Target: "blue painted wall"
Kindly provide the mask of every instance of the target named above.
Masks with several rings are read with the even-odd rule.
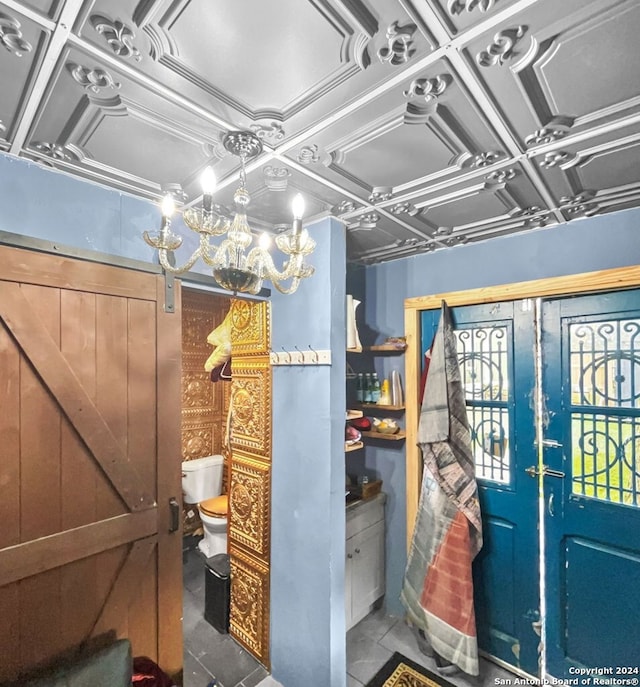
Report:
[[[443,250],[371,267],[349,269],[347,292],[357,295],[363,302],[358,311],[358,319],[364,343],[381,342],[385,337],[401,334],[404,330],[404,298],[594,271],[638,264],[640,260],[640,210],[628,210],[610,215],[586,219],[477,244]],[[393,449],[378,448],[372,445],[366,449],[358,470],[372,473],[384,480],[384,490],[388,493],[387,510],[387,579],[386,608],[393,613],[402,614],[399,597],[406,560],[406,516],[404,455]],[[384,363],[377,361],[379,371],[386,375],[395,362],[385,359]]]
[[[286,687],[314,684],[342,687],[345,683],[344,612],[344,460],[343,444],[345,396],[344,231],[334,220],[326,220],[309,229],[319,245],[312,260],[318,272],[292,296],[273,295],[273,348],[332,348],[332,367],[274,368],[273,445],[272,653],[274,675]],[[618,213],[370,267],[351,270],[348,290],[364,302],[357,312],[364,344],[404,332],[403,300],[408,297],[637,264],[640,259],[640,209]],[[160,215],[157,205],[49,170],[41,166],[0,154],[0,230],[150,262],[154,254],[141,238],[142,230],[158,228]],[[387,609],[401,614],[398,598],[405,564],[405,477],[404,454],[396,449],[369,447],[363,457],[348,456],[348,471],[367,471],[383,479],[387,495]],[[380,371],[385,376],[397,362],[386,358]],[[182,234],[179,220],[175,229]]]
[[[318,245],[310,259],[317,273],[301,285],[296,294],[285,296],[272,289],[273,349],[332,350],[332,366],[275,367],[273,378],[273,503],[271,576],[271,643],[273,674],[285,687],[313,684],[342,687],[346,684],[344,583],[345,511],[344,505],[345,321],[345,233],[343,224],[329,218],[307,228]],[[158,229],[161,214],[157,205],[0,153],[0,230],[46,240],[68,246],[149,262],[154,261],[154,251],[143,242],[142,231]],[[180,263],[197,244],[194,233],[177,256]],[[184,237],[188,232],[177,218],[173,228]],[[193,271],[209,272],[202,264]]]
[[[271,587],[272,675],[286,687],[301,685],[327,685],[342,687],[346,684],[344,576],[345,550],[344,453],[345,397],[345,228],[333,219],[327,219],[309,228],[318,245],[311,261],[317,273],[302,284],[294,295],[284,296],[276,292],[272,297],[272,350],[307,350],[309,345],[316,350],[332,350],[332,366],[274,366],[273,371],[272,526]]]

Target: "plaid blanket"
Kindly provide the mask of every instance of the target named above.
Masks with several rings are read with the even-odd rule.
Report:
[[[463,390],[458,364],[456,345],[449,308],[443,301],[441,320],[434,339],[419,421],[418,442],[423,454],[424,468],[418,511],[401,597],[410,621],[423,631],[429,643],[440,656],[471,675],[479,673],[471,563],[482,546],[482,528],[475,469]]]

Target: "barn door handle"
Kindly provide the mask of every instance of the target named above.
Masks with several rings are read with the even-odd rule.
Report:
[[[179,529],[179,525],[180,505],[174,496],[169,499],[170,519],[170,523],[169,532],[172,533]]]

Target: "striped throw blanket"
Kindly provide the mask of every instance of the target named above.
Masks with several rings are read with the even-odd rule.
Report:
[[[424,469],[417,517],[407,565],[401,598],[413,625],[423,630],[427,640],[440,656],[472,676],[479,673],[477,640],[473,597],[472,562],[482,545],[482,529],[474,462],[464,396],[457,359],[456,342],[449,309],[443,301],[441,320],[434,340],[421,409],[418,432],[418,442],[423,454]]]

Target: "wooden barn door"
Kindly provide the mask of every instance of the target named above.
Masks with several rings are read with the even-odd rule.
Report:
[[[111,637],[130,637],[134,655],[148,655],[173,675],[179,673],[182,663],[181,608],[181,545],[179,529],[171,534],[171,497],[180,502],[180,313],[168,314],[163,311],[164,285],[159,275],[0,246],[0,657],[0,681],[8,680]]]

